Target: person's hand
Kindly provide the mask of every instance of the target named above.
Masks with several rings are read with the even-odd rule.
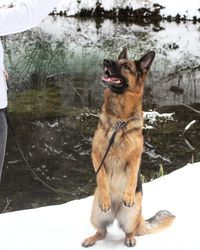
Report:
[[[7,72],[7,71],[4,70],[3,73],[6,80],[10,79],[9,78],[9,76]]]

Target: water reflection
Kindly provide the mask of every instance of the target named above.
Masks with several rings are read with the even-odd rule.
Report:
[[[109,20],[103,21],[97,23],[91,20],[82,20],[71,18],[58,18],[54,20],[50,16],[38,27],[30,31],[4,39],[4,45],[6,49],[6,65],[10,73],[9,110],[22,148],[29,162],[39,176],[55,188],[66,191],[67,195],[60,195],[52,192],[40,184],[25,167],[15,146],[10,132],[9,135],[5,166],[0,190],[2,207],[6,204],[6,197],[11,201],[7,211],[50,204],[54,204],[89,195],[94,191],[95,179],[90,157],[92,136],[98,121],[97,117],[87,115],[90,113],[97,114],[101,105],[103,89],[99,83],[99,79],[102,73],[102,60],[106,57],[116,57],[122,47],[126,45],[129,49],[131,59],[137,57],[149,50],[156,50],[157,56],[153,68],[146,83],[144,103],[144,109],[156,108],[159,112],[175,112],[174,121],[161,120],[154,125],[154,129],[144,130],[145,138],[145,151],[143,157],[142,172],[148,180],[156,176],[162,164],[165,174],[186,164],[192,157],[195,161],[200,160],[198,136],[199,130],[198,121],[188,134],[195,151],[185,144],[183,133],[184,127],[193,119],[197,119],[197,115],[178,105],[181,103],[196,104],[197,109],[200,98],[199,87],[200,70],[199,66],[200,58],[195,54],[198,50],[200,34],[197,26],[190,24],[178,24],[162,23],[160,31],[152,25],[140,27],[134,24],[122,23],[115,23]],[[187,33],[187,40],[183,35]]]

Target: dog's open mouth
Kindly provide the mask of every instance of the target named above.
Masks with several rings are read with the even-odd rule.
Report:
[[[117,88],[120,88],[124,86],[125,82],[125,80],[121,77],[112,75],[111,71],[107,68],[105,68],[104,71],[105,74],[103,75],[101,79],[103,84],[104,84],[108,87],[112,87],[113,86]]]

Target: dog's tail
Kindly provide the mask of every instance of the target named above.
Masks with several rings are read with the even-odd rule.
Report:
[[[175,218],[175,216],[168,211],[167,210],[164,210],[157,212],[155,215],[147,220],[142,219],[142,220],[138,228],[137,229],[137,235],[141,236],[146,234],[155,233],[160,231],[166,228],[171,225],[171,224]]]

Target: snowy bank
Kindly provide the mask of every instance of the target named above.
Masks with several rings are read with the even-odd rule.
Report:
[[[46,249],[50,250],[83,249],[80,244],[84,238],[95,232],[89,221],[92,201],[92,196],[84,199],[72,201],[62,205],[52,206],[29,210],[14,212],[0,215],[0,221],[1,249],[6,250],[42,250]],[[190,249],[195,250],[199,249],[199,228],[200,216],[199,212],[200,208],[200,204],[198,200],[200,185],[199,179],[200,173],[200,163],[189,164],[185,167],[170,174],[143,185],[144,189],[143,210],[143,214],[145,218],[151,217],[157,211],[163,209],[167,209],[176,215],[176,220],[170,228],[162,232],[155,234],[137,237],[136,250],[167,250],[171,249],[176,250],[186,250]],[[124,237],[123,233],[118,228],[115,223],[109,230],[109,232],[105,240],[97,242],[91,249],[126,249],[123,243]]]
[[[153,19],[159,18],[159,16],[164,18],[168,16],[175,17],[180,14],[180,18],[183,18],[191,19],[195,16],[200,19],[200,12],[199,10],[200,6],[199,1],[195,0],[189,0],[191,1],[183,0],[147,0],[100,0],[81,0],[77,1],[73,0],[62,0],[60,4],[57,7],[55,12],[58,13],[63,12],[61,13],[67,16],[81,15],[79,14],[86,15],[100,15],[104,16],[108,15],[113,16],[117,16],[121,15],[125,17],[130,14],[130,16],[141,17],[149,17]],[[25,0],[1,0],[0,6],[5,5],[15,4],[16,2],[20,2]]]

